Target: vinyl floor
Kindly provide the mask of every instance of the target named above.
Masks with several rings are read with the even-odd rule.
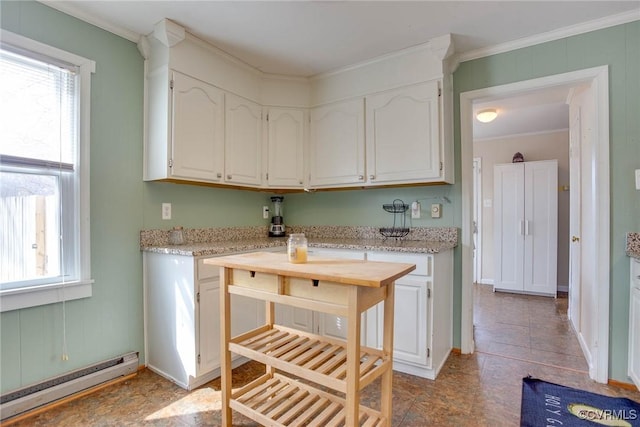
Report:
[[[493,292],[488,285],[475,285],[474,326],[477,351],[472,355],[452,354],[435,381],[400,373],[394,373],[392,426],[519,426],[521,379],[529,375],[548,381],[611,396],[624,396],[640,402],[640,392],[596,383],[589,379],[585,360],[567,319],[567,299],[529,296]],[[143,370],[136,377],[14,424],[20,426],[220,426],[220,402],[219,381],[214,381],[189,393],[149,370]],[[264,371],[264,367],[258,363],[252,362],[234,370],[234,387],[244,384]],[[377,409],[379,405],[379,383],[374,382],[363,391],[362,403]],[[233,423],[239,426],[255,426],[253,422],[234,412]]]

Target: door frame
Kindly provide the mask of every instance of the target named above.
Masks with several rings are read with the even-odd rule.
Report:
[[[610,238],[610,181],[609,148],[609,84],[608,65],[597,67],[465,92],[460,94],[461,168],[461,203],[462,215],[461,248],[462,267],[461,308],[461,351],[466,354],[474,352],[473,327],[473,238],[472,232],[473,212],[473,102],[491,98],[511,96],[534,90],[562,86],[576,86],[591,82],[595,95],[595,114],[594,133],[596,142],[592,153],[595,188],[590,193],[596,210],[594,218],[599,219],[592,225],[595,229],[596,243],[596,252],[592,261],[596,271],[596,280],[599,285],[596,304],[597,344],[592,379],[603,384],[608,381],[609,348]]]
[[[482,200],[482,158],[478,157],[474,157],[473,160],[474,170],[473,168],[474,208],[475,217],[476,222],[475,227],[476,234],[475,251],[475,256],[473,261],[474,269],[473,279],[475,283],[483,283],[482,268],[482,234],[481,232],[483,223],[482,212],[483,205]]]

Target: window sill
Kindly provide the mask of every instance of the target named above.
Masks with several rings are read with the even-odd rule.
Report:
[[[92,296],[92,288],[93,280],[84,280],[62,284],[58,283],[0,291],[0,312],[10,311],[25,308],[61,302],[90,297]]]

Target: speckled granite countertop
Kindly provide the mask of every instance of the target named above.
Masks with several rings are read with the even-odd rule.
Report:
[[[636,232],[627,232],[626,249],[626,254],[630,257],[640,259],[640,233]]]
[[[408,237],[401,240],[381,239],[376,227],[305,227],[297,226],[288,228],[288,232],[303,232],[307,236],[310,247],[323,248],[418,253],[436,253],[457,247],[457,229],[446,227],[413,228]],[[184,229],[186,244],[180,245],[168,245],[168,230],[146,230],[141,232],[140,240],[141,250],[149,252],[189,256],[207,256],[274,248],[286,248],[287,238],[268,238],[265,227],[235,227],[231,228],[199,229]]]

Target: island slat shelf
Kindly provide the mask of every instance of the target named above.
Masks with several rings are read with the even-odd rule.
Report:
[[[391,415],[392,359],[393,336],[394,281],[416,268],[413,264],[390,263],[347,260],[310,259],[307,264],[292,264],[287,262],[286,254],[266,253],[251,253],[209,259],[204,262],[221,267],[221,366],[222,425],[231,426],[231,408],[264,425],[277,426],[388,426]],[[275,324],[274,302],[341,315],[347,318],[347,342],[303,332]],[[265,300],[266,324],[232,339],[230,324],[230,294],[242,295]],[[385,301],[382,351],[360,346],[361,313],[381,301]],[[232,393],[231,384],[231,351],[266,364],[267,368],[265,375]],[[380,412],[360,405],[360,391],[378,377],[382,377]],[[344,398],[318,389],[306,383],[313,383],[344,394]],[[278,370],[301,379],[280,375]]]
[[[229,349],[233,352],[324,386],[346,394],[347,346],[345,342],[300,331],[278,325],[268,329],[260,328],[230,340]],[[360,354],[359,385],[361,390],[387,370],[390,363],[390,355],[380,350],[364,347],[360,347]]]

